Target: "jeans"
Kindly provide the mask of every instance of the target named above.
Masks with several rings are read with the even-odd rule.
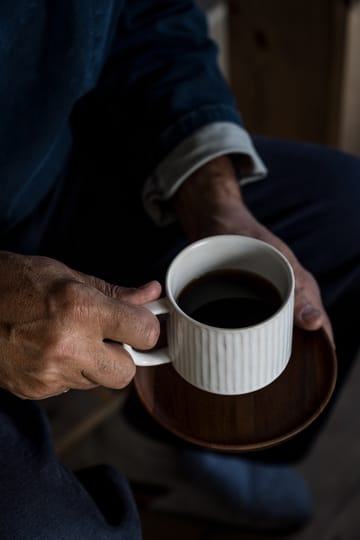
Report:
[[[326,411],[308,428],[289,442],[269,450],[245,456],[250,459],[275,462],[295,462],[302,459],[325,424],[359,346],[356,314],[360,295],[360,158],[317,145],[254,136],[254,142],[270,172],[266,179],[244,186],[242,190],[245,202],[257,218],[291,247],[305,268],[311,271],[317,279],[334,329],[339,367],[337,389]],[[23,253],[37,253],[57,258],[74,268],[126,286],[135,286],[151,279],[163,281],[167,266],[173,257],[186,243],[176,222],[159,230],[144,213],[139,195],[134,192],[135,182],[131,182],[131,168],[125,164],[123,178],[114,178],[105,161],[92,159],[80,151],[75,151],[58,186],[39,207],[38,212],[16,227],[2,242],[2,248]],[[0,539],[53,540],[83,540],[116,538],[129,540],[142,538],[139,518],[128,484],[118,471],[105,465],[74,472],[59,463],[54,453],[49,428],[40,402],[22,401],[2,390],[0,396],[1,427],[0,432]]]

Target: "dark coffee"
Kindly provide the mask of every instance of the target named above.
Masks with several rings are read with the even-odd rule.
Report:
[[[255,325],[267,319],[277,311],[282,303],[282,298],[277,288],[269,281],[256,273],[240,270],[225,269],[207,273],[189,283],[181,292],[177,300],[179,307],[192,318],[202,323],[212,326],[223,328],[240,328]]]

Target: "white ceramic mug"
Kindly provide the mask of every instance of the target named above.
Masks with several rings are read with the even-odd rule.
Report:
[[[290,358],[292,345],[294,298],[294,274],[291,266],[283,254],[265,242],[253,238],[237,235],[219,235],[205,238],[186,247],[176,256],[168,268],[165,284],[166,297],[158,301],[146,305],[155,314],[167,313],[167,348],[142,352],[132,349],[129,345],[124,345],[137,366],[151,366],[171,362],[175,370],[188,382],[203,390],[217,394],[232,395],[247,393],[260,389],[274,381],[284,370]],[[279,291],[282,301],[280,308],[269,318],[255,325],[232,329],[210,326],[193,319],[180,308],[177,302],[179,295],[190,282],[209,272],[223,270],[242,270],[255,273],[269,280]]]

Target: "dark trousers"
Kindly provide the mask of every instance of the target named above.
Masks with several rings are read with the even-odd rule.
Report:
[[[356,157],[314,145],[255,137],[255,143],[270,172],[267,179],[243,187],[244,200],[257,218],[291,247],[303,265],[315,275],[320,285],[324,301],[334,328],[339,366],[339,378],[336,392],[326,412],[310,427],[292,440],[269,451],[246,456],[250,459],[289,462],[301,460],[326,422],[359,345],[357,309],[360,297],[360,160]],[[185,243],[177,224],[159,230],[143,212],[140,199],[136,192],[137,179],[131,177],[131,164],[124,163],[122,178],[113,177],[110,164],[95,162],[80,151],[75,153],[66,172],[66,182],[59,181],[58,189],[48,196],[37,213],[2,239],[2,248],[25,253],[40,253],[57,258],[75,268],[124,285],[134,286],[152,278],[162,281],[170,260]],[[137,512],[126,480],[111,467],[101,466],[74,473],[59,463],[54,454],[49,429],[40,403],[21,401],[3,391],[0,395],[0,539],[53,540],[83,540],[115,538],[138,539],[141,535]]]

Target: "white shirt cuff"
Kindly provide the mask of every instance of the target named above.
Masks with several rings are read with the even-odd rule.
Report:
[[[197,169],[209,161],[221,155],[228,155],[232,159],[241,185],[265,178],[268,172],[266,167],[256,151],[249,135],[242,127],[230,122],[215,122],[202,127],[175,147],[158,166],[152,175],[145,183],[142,195],[145,209],[151,218],[157,225],[162,226],[174,222],[176,218],[168,202],[182,183]]]

